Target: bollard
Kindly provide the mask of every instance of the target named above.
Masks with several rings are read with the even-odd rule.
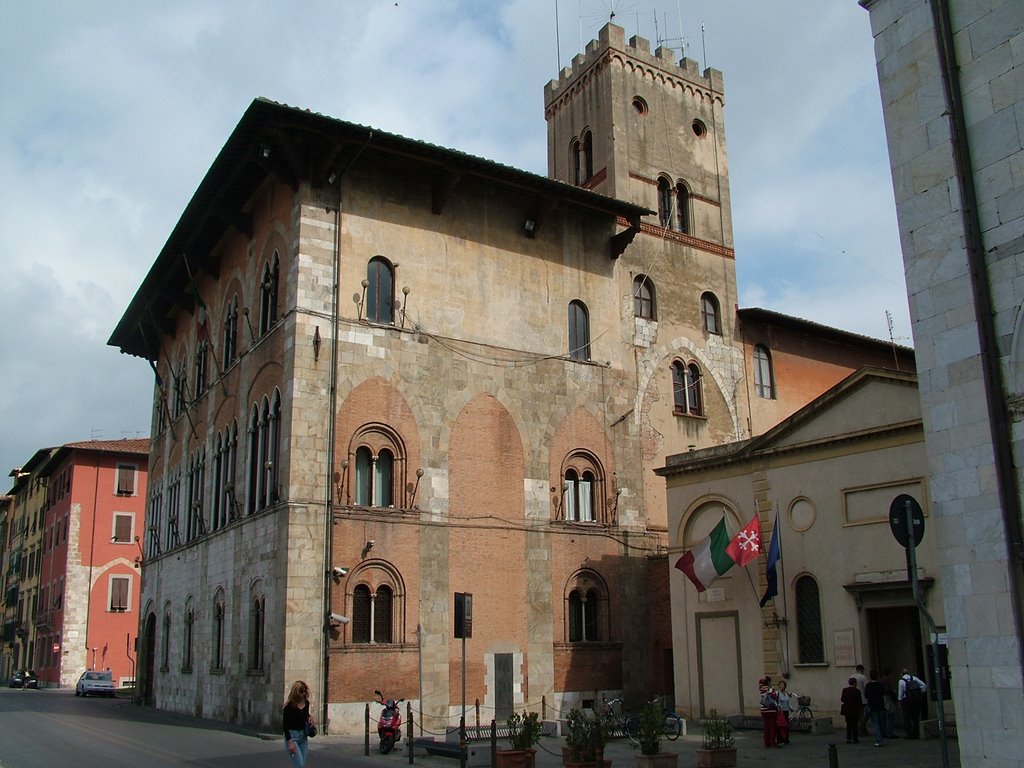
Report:
[[[411,706],[411,702],[407,702],[406,732],[406,744],[409,755],[408,762],[413,765],[414,759],[414,741],[413,712]]]
[[[492,718],[491,725],[490,745],[491,757],[491,766],[497,766],[497,726],[496,721]]]
[[[475,720],[476,724],[477,734],[479,734],[480,724],[480,700],[477,698],[475,701]]]
[[[540,719],[543,721],[547,720],[546,695],[542,696],[541,709],[542,714]]]
[[[838,768],[838,755],[835,743],[830,743],[828,750],[828,760],[829,768]]]
[[[459,729],[460,733],[460,768],[466,768],[467,756],[467,738],[465,718],[460,716],[460,725]]]
[[[370,752],[370,705],[366,703],[365,710],[365,728],[364,751],[364,756],[369,756]]]

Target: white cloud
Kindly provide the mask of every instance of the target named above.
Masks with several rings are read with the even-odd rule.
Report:
[[[253,98],[262,96],[544,174],[547,163],[542,89],[615,12],[628,37],[686,39],[688,56],[723,71],[726,85],[726,123],[741,303],[800,315],[874,336],[886,336],[884,308],[894,311],[898,335],[910,335],[867,13],[853,1],[790,0],[785,4],[727,0],[559,0],[559,34],[552,0],[316,0],[296,5],[263,2],[240,6],[219,0],[156,5],[120,0],[14,3],[0,31],[4,99],[0,100],[0,174],[4,205],[0,206],[0,261],[6,291],[0,314],[0,416],[6,428],[0,467],[6,471],[46,444],[148,430],[152,375],[145,361],[122,356],[104,344],[214,157]]]

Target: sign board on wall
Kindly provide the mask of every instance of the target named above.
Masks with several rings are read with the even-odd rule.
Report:
[[[834,630],[833,637],[833,644],[834,664],[839,667],[846,666],[852,667],[856,665],[856,657],[854,643],[854,629]]]

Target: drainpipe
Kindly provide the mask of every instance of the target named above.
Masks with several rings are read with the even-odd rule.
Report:
[[[1021,599],[1024,594],[1024,541],[1022,537],[1020,497],[1013,462],[1008,414],[1002,395],[1004,390],[998,343],[994,325],[994,310],[973,174],[960,79],[948,0],[930,0],[943,85],[949,118],[954,165],[961,201],[961,215],[979,338],[980,353],[1000,504],[1010,566],[1009,571],[1013,618],[1016,631],[1018,658],[1024,665],[1024,626],[1021,613]]]
[[[331,605],[333,554],[333,495],[334,481],[333,476],[336,456],[335,445],[335,423],[337,407],[337,379],[340,267],[341,186],[343,178],[355,163],[372,140],[374,132],[369,129],[366,140],[335,180],[337,195],[335,207],[335,226],[333,250],[333,276],[331,322],[332,332],[328,395],[329,408],[327,436],[328,442],[324,473],[325,483],[324,564],[322,601],[320,615],[322,623],[321,688],[321,723],[325,733],[329,733],[328,710],[330,630],[329,616]]]

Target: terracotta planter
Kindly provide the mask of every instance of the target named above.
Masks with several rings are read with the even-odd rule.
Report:
[[[535,764],[535,756],[536,750],[530,749],[528,750],[498,750],[496,753],[496,763],[494,768],[534,768]]]
[[[725,747],[718,749],[705,749],[701,748],[697,749],[697,768],[730,768],[737,765],[737,754],[736,747]]]
[[[596,761],[577,761],[573,760],[571,750],[567,747],[562,747],[562,763],[565,768],[598,768]],[[606,759],[602,761],[602,768],[611,768],[612,760]]]
[[[678,761],[678,753],[665,753],[663,752],[650,755],[639,754],[635,755],[635,768],[676,768]]]

